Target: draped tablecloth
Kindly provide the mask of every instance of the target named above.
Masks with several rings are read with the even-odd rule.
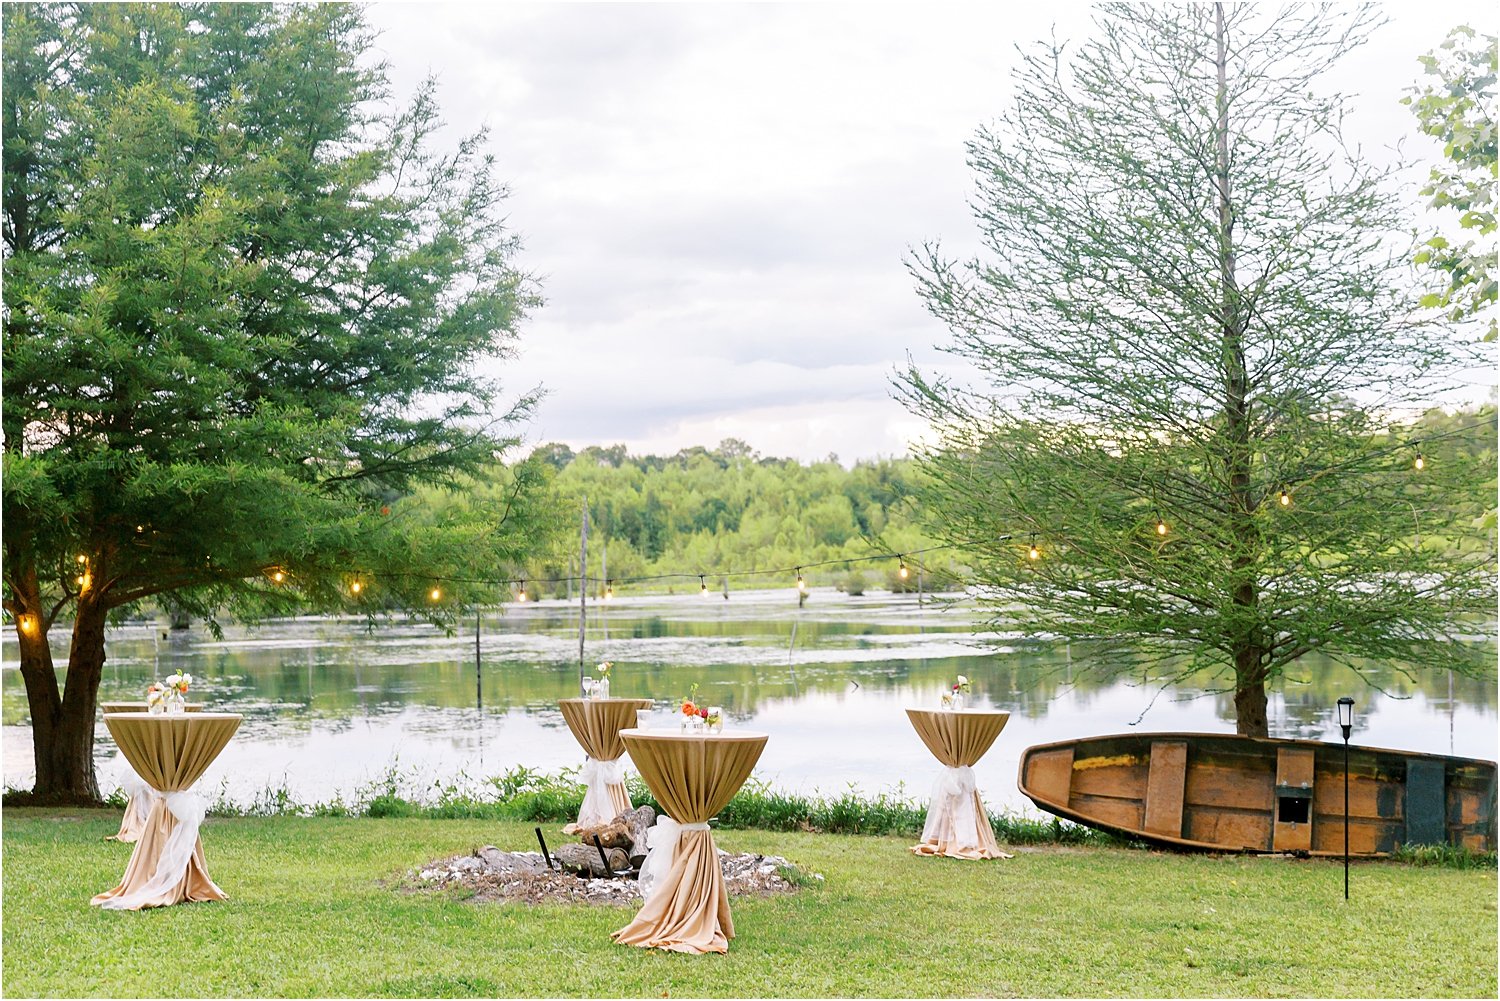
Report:
[[[632,761],[666,812],[648,836],[650,850],[640,878],[645,902],[629,924],[612,935],[621,944],[689,953],[725,952],[734,930],[718,853],[706,821],[725,805],[751,773],[767,742],[768,735],[738,731],[699,735],[627,729],[620,733]]]
[[[908,709],[907,713],[921,740],[945,767],[934,788],[921,843],[910,848],[916,854],[972,859],[1009,858],[998,846],[974,781],[972,768],[991,746],[1008,721],[1009,712],[982,710],[938,710]]]
[[[110,767],[127,797],[127,801],[119,832],[104,839],[129,843],[136,842],[142,832],[152,797],[150,788],[129,764],[122,752],[118,752]],[[108,701],[101,703],[101,712],[106,713],[147,713],[150,705],[145,701]],[[201,712],[205,704],[199,702],[189,702],[184,704],[187,712]]]
[[[191,788],[227,744],[243,719],[239,714],[197,712],[186,714],[111,713],[104,716],[105,723],[129,763],[154,792],[144,826],[119,885],[93,898],[92,903],[108,909],[136,909],[194,901],[226,899],[225,893],[209,878],[198,833],[207,805]]]
[[[594,699],[573,698],[560,700],[560,706],[565,722],[588,756],[583,773],[587,789],[577,821],[566,826],[563,833],[571,834],[583,828],[606,824],[619,814],[633,808],[624,784],[623,761],[625,746],[618,735],[621,730],[635,727],[637,709],[651,709],[652,700],[620,698]]]

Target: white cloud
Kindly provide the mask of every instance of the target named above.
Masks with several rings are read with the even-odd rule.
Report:
[[[739,436],[765,454],[852,459],[898,452],[923,425],[889,398],[889,374],[910,352],[923,366],[953,365],[935,349],[947,332],[922,309],[904,265],[907,248],[938,237],[954,256],[977,250],[963,142],[1005,108],[1015,44],[1046,38],[1055,19],[1059,38],[1082,36],[1091,24],[1086,5],[604,4],[384,4],[367,8],[398,94],[409,94],[426,73],[437,73],[450,137],[487,124],[501,173],[511,183],[510,219],[526,240],[521,265],[541,276],[547,304],[524,327],[521,357],[501,370],[510,387],[544,384],[551,390],[528,437],[585,445],[618,443],[658,453]],[[1396,102],[1420,71],[1415,59],[1461,21],[1494,29],[1495,14],[1477,2],[1390,6],[1391,23],[1347,63],[1341,85],[1358,96],[1349,129],[1372,153],[1416,134],[1407,111]]]

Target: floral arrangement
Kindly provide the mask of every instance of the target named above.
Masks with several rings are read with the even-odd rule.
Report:
[[[708,715],[708,707],[696,705],[695,700],[699,685],[695,682],[690,688],[688,696],[680,702],[679,710],[686,717],[697,716],[706,720]]]
[[[970,692],[971,687],[969,679],[960,673],[952,689],[955,692],[961,692],[966,693]]]
[[[174,690],[180,695],[185,695],[189,688],[193,680],[190,674],[179,673],[169,676],[166,680],[166,688],[169,692]]]
[[[600,677],[607,680],[611,669],[613,665],[611,661],[606,660],[599,663],[596,667],[596,669]]]
[[[166,696],[166,689],[164,685],[159,682],[153,682],[146,688],[146,700],[149,708],[160,706],[164,703]]]

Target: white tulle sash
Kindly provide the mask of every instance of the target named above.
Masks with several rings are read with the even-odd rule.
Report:
[[[659,882],[670,872],[676,857],[681,833],[685,831],[706,831],[710,829],[708,823],[680,823],[663,814],[647,832],[648,853],[638,877],[638,884],[643,900],[648,900]]]
[[[972,769],[968,766],[946,767],[934,786],[922,837],[924,842],[945,842],[961,849],[978,848],[978,816],[975,808],[977,787]]]
[[[154,791],[138,774],[130,764],[122,752],[117,751],[113,766],[113,772],[121,790],[127,796],[126,813],[121,829],[138,832],[143,829],[150,808],[154,800]]]
[[[617,812],[609,792],[609,786],[622,786],[624,781],[624,756],[611,760],[587,759],[580,774],[587,787],[577,822],[578,827],[593,827],[608,824],[615,816]]]
[[[207,801],[195,791],[186,790],[162,794],[153,792],[151,799],[159,795],[164,799],[166,808],[177,821],[177,825],[167,839],[159,856],[156,870],[148,881],[134,892],[102,901],[100,906],[105,909],[137,909],[165,895],[186,877],[207,808]]]

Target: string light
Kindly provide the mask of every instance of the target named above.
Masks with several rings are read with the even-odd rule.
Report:
[[[797,568],[796,585],[800,593],[807,593],[807,586],[805,578],[802,572],[802,567]]]
[[[1288,489],[1284,486],[1280,489],[1279,500],[1279,504],[1283,507],[1289,507],[1292,503],[1292,498]]]
[[[1414,462],[1414,468],[1418,471],[1422,471],[1425,467],[1425,459],[1423,454],[1419,451],[1416,456]]]
[[[136,529],[136,533],[141,535],[144,531],[144,525],[137,524]]]
[[[604,600],[609,601],[613,599],[614,593],[612,580],[606,581],[606,587],[604,593]]]
[[[904,560],[904,556],[900,558],[900,565],[898,571],[898,575],[901,580],[907,580],[909,577],[909,570]]]
[[[350,590],[353,595],[357,595],[361,593],[363,587],[362,582],[358,579],[354,579],[350,585]]]
[[[76,558],[77,563],[81,565],[87,564],[88,560],[87,555],[79,554]]]
[[[285,578],[284,572],[278,569],[279,570],[274,571],[271,576],[273,581],[278,584],[283,582]]]
[[[35,617],[29,614],[23,614],[18,617],[18,624],[22,632],[29,634],[35,631],[36,625]]]
[[[709,597],[709,591],[706,582],[705,575],[699,575],[700,581],[700,596],[705,599]]]
[[[1031,535],[1031,541],[1028,554],[1030,560],[1035,561],[1039,559],[1041,554],[1035,540],[1035,531]]]
[[[1159,536],[1166,536],[1168,532],[1168,527],[1160,515],[1158,513],[1156,524],[1156,534]]]
[[[528,600],[525,580],[521,580],[518,591],[518,601],[523,603]]]
[[[87,591],[91,585],[91,574],[85,572],[77,577],[77,582],[81,591]]]
[[[433,587],[429,593],[429,597],[432,602],[436,602],[440,601],[442,597],[442,593],[441,589],[437,587]]]

